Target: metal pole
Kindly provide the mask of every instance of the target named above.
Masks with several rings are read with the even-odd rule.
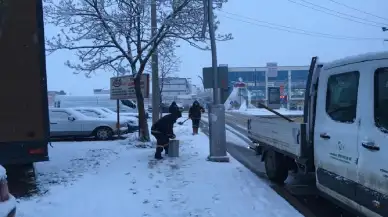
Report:
[[[209,133],[210,153],[208,157],[208,161],[219,162],[229,162],[229,158],[226,151],[226,142],[225,119],[225,108],[223,104],[220,104],[221,101],[220,90],[218,86],[218,70],[215,33],[214,23],[213,6],[213,0],[208,0],[207,4],[208,13],[208,17],[209,33],[211,45],[212,62],[212,66],[214,75],[213,98],[213,105],[209,107]]]
[[[213,0],[208,0],[208,18],[209,32],[211,47],[212,62],[213,76],[213,101],[214,105],[216,105],[220,103],[219,95],[218,78],[218,69],[217,56],[217,52],[215,34],[214,22],[213,7]]]
[[[158,51],[156,48],[151,58],[152,64],[152,120],[154,124],[159,118],[160,104],[161,99],[160,94],[159,84],[158,63]],[[151,5],[151,22],[152,36],[156,35],[157,27],[157,21],[156,4],[156,0],[152,0]]]
[[[117,99],[116,102],[116,112],[117,110],[116,114],[117,124],[116,122],[117,133],[119,138],[121,137],[120,132],[120,100]],[[119,72],[117,72],[116,76],[119,77]]]

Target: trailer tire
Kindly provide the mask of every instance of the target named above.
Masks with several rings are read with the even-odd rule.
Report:
[[[286,162],[286,158],[283,155],[272,150],[268,150],[265,155],[264,162],[265,160],[265,167],[267,176],[269,180],[278,184],[284,184],[284,181],[287,179],[288,175],[288,167]]]

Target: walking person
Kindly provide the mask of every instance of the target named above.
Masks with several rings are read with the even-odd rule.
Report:
[[[180,110],[178,106],[175,101],[173,101],[170,106],[169,109],[169,113],[171,113],[171,114],[176,112],[180,112]]]
[[[155,154],[154,158],[159,160],[163,159],[162,154],[162,153],[164,149],[166,156],[168,153],[168,148],[169,140],[171,139],[175,139],[176,137],[173,130],[174,124],[177,120],[179,118],[183,116],[179,110],[176,112],[166,115],[153,124],[151,128],[151,134],[156,138],[157,142],[156,151],[155,150]]]
[[[193,136],[194,135],[198,134],[199,123],[200,123],[201,118],[201,114],[205,112],[205,109],[201,106],[197,100],[195,100],[189,110],[189,117],[192,121]]]

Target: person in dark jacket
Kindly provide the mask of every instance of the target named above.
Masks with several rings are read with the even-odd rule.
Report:
[[[197,100],[195,100],[189,110],[189,117],[192,121],[193,135],[194,135],[198,134],[199,122],[200,124],[201,117],[201,113],[204,113],[205,111],[205,109],[201,106]]]
[[[170,106],[169,109],[169,113],[172,114],[178,112],[180,112],[180,110],[178,106],[175,101],[173,101]]]
[[[178,118],[182,117],[181,111],[180,113],[178,109],[178,112],[176,112],[166,115],[153,124],[151,128],[151,134],[155,137],[157,141],[157,145],[155,155],[155,159],[159,159],[157,160],[163,159],[162,155],[163,149],[165,150],[165,154],[168,154],[168,147],[169,141],[170,139],[174,139],[176,137],[173,130],[174,123],[176,122]]]

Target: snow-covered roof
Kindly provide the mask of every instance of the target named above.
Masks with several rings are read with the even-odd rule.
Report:
[[[3,180],[7,178],[6,173],[6,171],[4,167],[0,165],[0,180]]]
[[[361,62],[366,61],[376,60],[383,59],[388,59],[388,52],[370,52],[372,53],[367,53],[359,55],[351,56],[347,57],[323,64],[324,65],[324,69],[327,69],[344,65]]]

